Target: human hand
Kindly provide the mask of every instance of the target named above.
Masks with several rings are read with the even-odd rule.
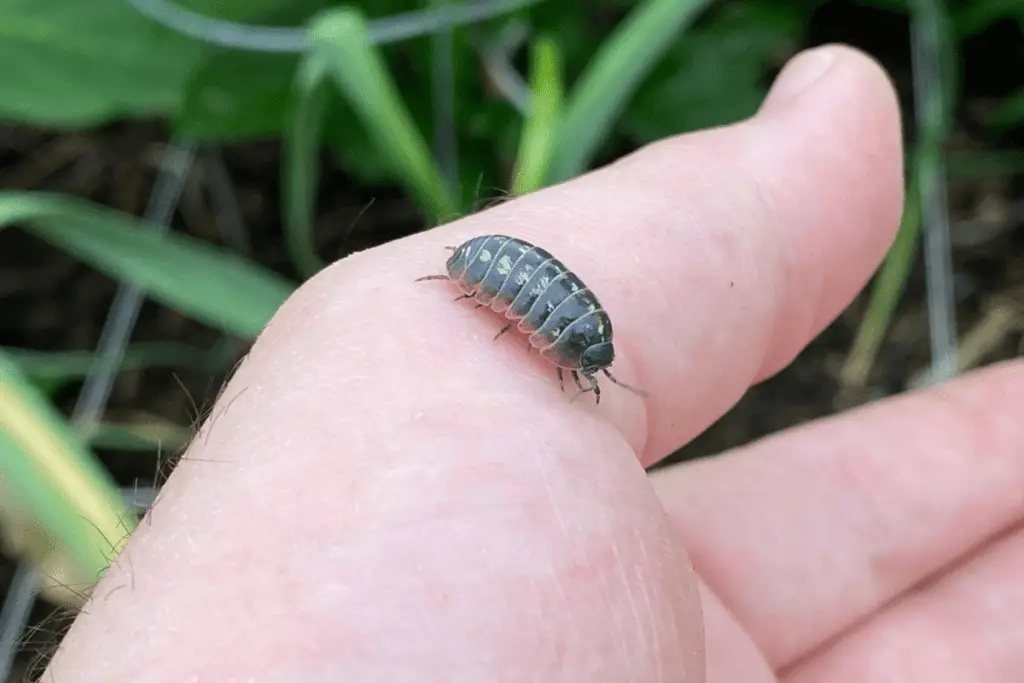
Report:
[[[788,68],[757,118],[655,144],[607,168],[428,232],[349,257],[314,278],[288,301],[253,348],[152,511],[71,631],[48,674],[58,683],[232,681],[474,682],[523,681],[720,683],[1010,680],[1024,668],[1024,537],[1009,532],[1024,515],[1024,433],[1013,424],[1024,397],[1021,365],[1009,364],[921,395],[895,399],[774,437],[722,457],[646,474],[643,468],[668,455],[727,411],[750,385],[782,369],[862,289],[893,238],[902,208],[902,162],[898,107],[884,73],[858,52],[832,47],[804,54]],[[606,382],[600,405],[559,392],[553,371],[514,333],[492,343],[500,318],[454,299],[450,285],[412,281],[443,269],[445,246],[486,232],[519,236],[553,251],[597,292],[616,325],[616,376],[651,393],[645,400]]]

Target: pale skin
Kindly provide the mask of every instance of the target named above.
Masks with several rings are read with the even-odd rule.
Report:
[[[488,681],[758,683],[1011,682],[1024,670],[1024,430],[1016,424],[1024,402],[1024,365],[1005,363],[932,390],[882,402],[778,435],[712,459],[644,473],[728,411],[750,385],[776,374],[860,292],[896,234],[902,203],[901,138],[896,100],[883,71],[857,51],[832,46],[803,54],[787,68],[756,118],[735,125],[663,141],[591,174],[425,233],[344,259],[305,284],[279,311],[227,388],[212,417],[58,653],[45,679],[63,683],[233,681],[473,682]],[[513,332],[493,341],[502,319],[460,301],[450,283],[413,281],[442,271],[448,246],[485,232],[520,236],[557,254],[596,291],[615,322],[616,376],[651,393],[646,400],[603,380],[601,405],[559,391],[555,373]]]

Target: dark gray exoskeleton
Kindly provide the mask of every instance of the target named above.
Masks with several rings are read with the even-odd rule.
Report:
[[[563,371],[568,369],[580,393],[593,391],[598,404],[601,392],[594,374],[601,371],[613,382],[641,396],[648,394],[616,379],[608,369],[615,359],[612,325],[609,317],[595,296],[581,280],[550,253],[521,239],[498,235],[485,235],[472,238],[457,247],[447,247],[454,251],[446,263],[447,275],[430,275],[415,280],[450,280],[456,282],[464,294],[454,300],[475,299],[478,307],[488,306],[511,321],[498,332],[496,339],[506,332],[518,321],[517,330],[529,335],[530,348],[539,350],[540,355],[555,365],[560,385],[564,391]],[[590,387],[584,388],[580,380],[581,374],[588,382]]]

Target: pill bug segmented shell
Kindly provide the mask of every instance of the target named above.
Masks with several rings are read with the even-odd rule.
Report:
[[[601,392],[595,374],[600,370],[613,382],[641,396],[648,394],[616,379],[608,369],[615,357],[611,320],[593,292],[569,269],[549,252],[521,239],[500,235],[484,235],[472,238],[457,247],[447,247],[453,251],[446,264],[447,274],[424,276],[415,281],[448,280],[455,282],[464,293],[454,300],[476,299],[478,308],[486,306],[510,320],[496,335],[495,340],[516,324],[519,331],[529,335],[529,348],[538,350],[541,356],[555,365],[560,386],[564,390],[564,371],[568,369],[580,393],[593,391],[598,404]],[[581,377],[587,380],[589,387],[582,386]]]

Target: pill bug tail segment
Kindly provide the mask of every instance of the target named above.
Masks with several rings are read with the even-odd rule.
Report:
[[[649,392],[639,389],[633,387],[615,378],[608,369],[602,367],[602,372],[614,383],[632,392],[637,395],[645,398],[650,396]]]

